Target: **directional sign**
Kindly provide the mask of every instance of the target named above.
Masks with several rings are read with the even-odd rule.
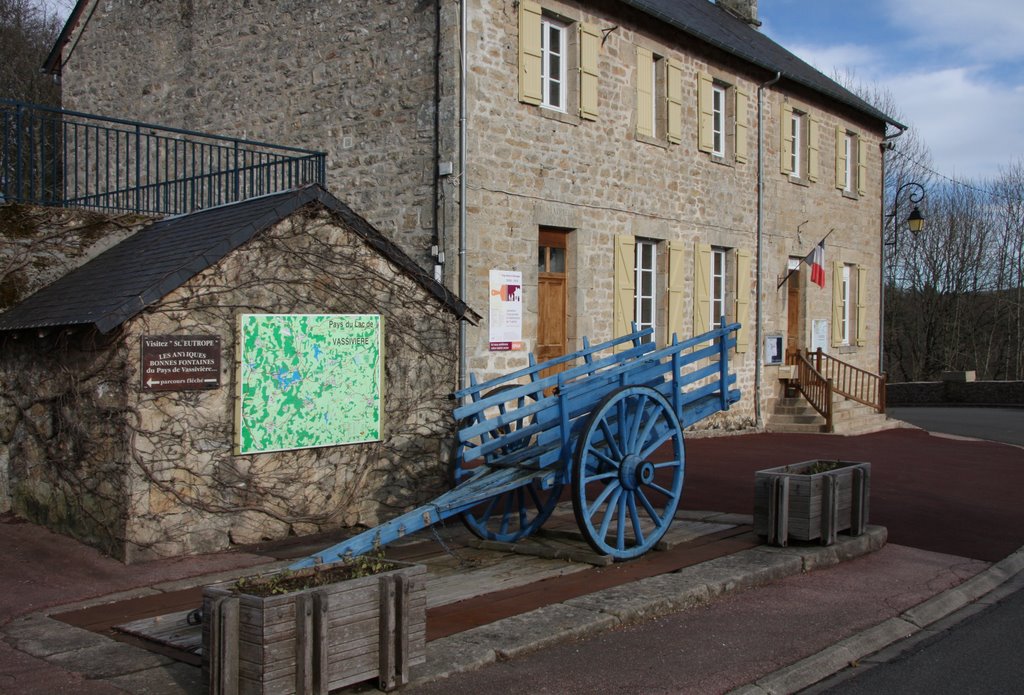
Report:
[[[221,341],[220,336],[152,336],[144,335],[141,342],[141,373],[142,391],[206,390],[220,387]]]

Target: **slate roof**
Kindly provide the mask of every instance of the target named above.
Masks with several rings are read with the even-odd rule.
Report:
[[[260,232],[281,221],[306,205],[320,204],[336,216],[344,225],[436,298],[455,316],[475,323],[480,317],[463,302],[430,276],[404,252],[369,223],[317,184],[312,184],[301,188],[161,220],[145,228],[25,299],[0,316],[0,331],[78,326],[92,326],[104,333],[111,331],[219,261]]]
[[[649,15],[726,52],[773,73],[780,72],[783,78],[836,100],[868,115],[901,128],[905,127],[817,70],[745,22],[708,0],[620,0],[625,4]]]

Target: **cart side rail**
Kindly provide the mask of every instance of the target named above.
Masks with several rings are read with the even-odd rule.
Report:
[[[477,384],[474,375],[470,375],[471,385],[454,393],[453,397],[459,402],[468,397],[475,402],[483,392],[488,392],[509,383],[519,383],[523,377],[527,377],[532,384],[538,382],[540,373],[553,368],[582,361],[581,365],[572,365],[584,367],[577,373],[584,374],[596,354],[615,350],[619,359],[628,359],[639,352],[648,352],[657,348],[652,342],[644,343],[642,339],[654,333],[652,328],[637,330],[635,322],[631,333],[592,346],[586,336],[582,339],[584,346],[581,350],[539,363],[535,362],[532,352],[529,357],[530,363],[527,367]],[[547,388],[556,382],[553,381],[543,387]],[[558,375],[553,375],[547,379],[553,379]],[[596,365],[592,368],[600,368]]]
[[[657,389],[672,405],[683,426],[688,426],[739,400],[735,374],[729,372],[728,352],[735,347],[738,324],[731,324],[680,342],[673,335],[673,343],[659,350],[646,343],[609,357],[593,360],[593,355],[611,344],[607,343],[574,354],[577,359],[585,354],[592,360],[557,374],[523,385],[496,379],[459,393],[476,395],[479,399],[455,410],[456,420],[469,423],[458,432],[465,462],[488,456],[491,465],[514,465],[544,468],[571,458],[575,433],[592,409],[611,391],[626,386],[644,385]],[[517,372],[521,375],[534,375],[550,366],[551,361]],[[482,388],[502,388],[507,389],[486,397],[478,397]],[[698,408],[692,404],[699,400],[710,402]],[[644,332],[632,334],[635,341]],[[699,385],[690,391],[684,390],[691,385]]]

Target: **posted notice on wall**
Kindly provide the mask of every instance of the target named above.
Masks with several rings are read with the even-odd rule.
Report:
[[[824,350],[828,350],[829,326],[829,321],[824,319],[814,319],[812,322],[811,345],[810,346],[811,352],[815,352],[819,349]]]
[[[522,350],[522,272],[491,269],[489,273],[489,350],[494,351]]]

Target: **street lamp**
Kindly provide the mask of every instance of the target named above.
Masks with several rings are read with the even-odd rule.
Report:
[[[892,257],[896,256],[899,237],[899,230],[897,218],[902,195],[906,192],[909,203],[914,206],[906,221],[907,229],[916,236],[924,229],[925,219],[918,206],[925,196],[925,190],[922,184],[915,182],[906,182],[897,189],[894,196],[891,212],[885,217],[892,220],[893,230],[892,240],[887,242],[883,238],[880,275],[881,279],[881,303],[880,312],[881,318],[879,334],[879,357],[880,371],[884,374],[885,368],[884,336],[885,332],[885,288],[886,246],[893,246]]]

